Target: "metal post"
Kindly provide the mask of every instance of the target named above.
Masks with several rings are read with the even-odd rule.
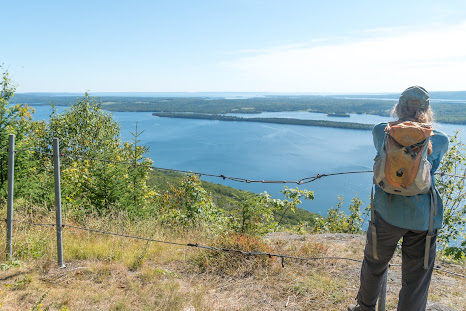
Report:
[[[7,206],[7,235],[6,248],[7,260],[13,260],[12,247],[12,242],[13,220],[13,208],[14,186],[14,159],[15,135],[10,133],[9,137],[8,158],[8,173]]]
[[[378,300],[378,304],[377,311],[385,311],[386,309],[386,297],[387,283],[388,267],[383,276],[382,282],[382,286],[380,294]]]
[[[63,254],[62,231],[62,226],[61,203],[61,198],[60,175],[60,161],[59,156],[60,158],[59,147],[59,142],[58,138],[53,138],[53,147],[54,169],[55,193],[56,218],[57,247],[57,254],[58,264],[61,269],[66,267],[63,262]]]

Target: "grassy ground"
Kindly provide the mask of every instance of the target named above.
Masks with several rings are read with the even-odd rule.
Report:
[[[211,251],[197,248],[155,243],[82,231],[65,226],[63,235],[64,253],[66,268],[58,268],[56,260],[54,227],[38,226],[15,223],[14,242],[15,262],[3,261],[0,272],[0,310],[204,310],[345,310],[347,304],[352,303],[357,292],[360,266],[359,262],[326,259],[305,262],[293,260],[285,260],[283,269],[281,259],[265,257],[247,257],[241,254]],[[274,233],[260,239],[241,236],[231,236],[213,237],[199,230],[188,231],[160,226],[153,220],[133,222],[119,215],[105,218],[90,217],[84,221],[86,227],[157,239],[184,243],[188,242],[225,247],[243,247],[247,250],[261,250],[303,257],[324,256],[336,256],[361,259],[365,239],[363,235],[332,234],[310,235],[297,235],[286,233]],[[466,282],[460,277],[434,272],[429,300],[442,303],[460,311],[466,305]],[[393,267],[389,272],[387,310],[396,309],[397,294],[400,287],[401,268]],[[30,218],[25,214],[16,213],[14,218],[53,224],[53,218],[36,216]],[[465,274],[466,268],[464,264],[443,264],[445,269]],[[65,217],[64,224],[77,224]],[[394,263],[400,263],[400,254],[394,257]],[[0,249],[5,249],[5,242],[2,238]],[[5,233],[5,225],[1,224],[0,231]]]

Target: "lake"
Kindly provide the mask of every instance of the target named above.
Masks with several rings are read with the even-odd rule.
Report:
[[[292,181],[320,174],[324,174],[364,170],[371,170],[375,151],[372,141],[371,131],[247,122],[227,122],[223,121],[165,118],[155,117],[146,112],[113,112],[114,117],[121,126],[121,132],[123,140],[130,140],[137,123],[139,131],[145,131],[140,135],[141,143],[149,147],[149,156],[157,167],[244,178],[254,180],[285,180]],[[336,206],[339,196],[344,197],[344,206],[348,206],[353,197],[358,196],[367,207],[369,200],[372,177],[371,173],[365,173],[325,177],[308,184],[286,184],[289,188],[294,187],[315,191],[315,200],[306,202],[300,206],[304,209],[324,215],[329,207]],[[372,124],[387,121],[386,117],[367,115],[352,115],[348,118],[330,117],[324,114],[304,112],[269,112],[260,114],[238,115],[244,117],[280,117],[366,123]],[[261,193],[265,191],[277,198],[282,198],[279,191],[285,188],[283,184],[242,183],[210,177],[201,177],[206,180],[241,189]],[[436,124],[435,127],[451,136],[459,128],[462,133],[462,141],[466,141],[466,125]],[[47,120],[50,113],[50,106],[35,106],[35,119]],[[64,107],[57,107],[61,112]]]

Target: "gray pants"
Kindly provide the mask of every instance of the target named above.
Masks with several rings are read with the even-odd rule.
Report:
[[[423,266],[427,231],[417,231],[405,229],[390,225],[375,212],[375,224],[377,231],[377,242],[378,260],[374,259],[372,251],[372,240],[370,226],[368,230],[360,279],[360,287],[357,298],[359,305],[368,310],[374,310],[382,284],[383,275],[387,269],[388,263],[392,257],[398,242],[403,237],[402,248],[402,286],[399,295],[398,311],[422,311],[426,309],[427,298],[436,254],[436,235],[431,239],[431,243],[429,261],[429,269],[424,269]]]

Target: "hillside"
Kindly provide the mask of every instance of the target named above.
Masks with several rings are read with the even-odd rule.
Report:
[[[215,204],[226,211],[229,212],[237,208],[246,198],[248,192],[243,191],[223,185],[202,180],[202,186],[212,197]],[[181,173],[159,170],[154,170],[150,172],[150,177],[148,181],[148,185],[157,187],[158,189],[163,191],[168,190],[170,185],[176,185],[185,175]],[[316,217],[321,217],[315,214],[301,208],[297,207],[294,212],[288,212],[284,214],[280,224],[286,227],[299,225],[301,223],[306,222],[310,223],[314,222]],[[282,215],[274,215],[280,218]]]

